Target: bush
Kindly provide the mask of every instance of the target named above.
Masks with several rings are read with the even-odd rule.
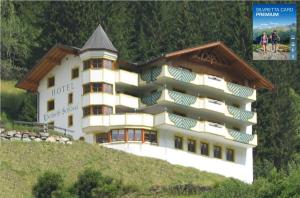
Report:
[[[121,183],[112,179],[112,178],[102,176],[102,175],[99,171],[89,170],[85,170],[81,175],[80,174],[77,182],[76,182],[71,190],[71,192],[81,198],[101,197],[105,197],[107,198],[111,197],[115,197],[123,191],[123,189]]]
[[[39,198],[51,198],[55,191],[61,191],[63,188],[63,180],[60,174],[55,173],[51,172],[46,172],[41,176],[39,177],[37,183],[33,188],[33,193],[34,197]]]
[[[207,198],[220,198],[218,197],[227,198],[233,198],[237,197],[244,198],[251,198],[255,197],[254,194],[253,189],[252,191],[251,185],[246,184],[240,181],[234,179],[230,179],[219,184],[212,190],[208,192],[203,194],[204,196],[202,197]]]
[[[122,193],[122,186],[120,182],[112,180],[111,178],[104,178],[104,181],[101,186],[98,187],[92,190],[92,198],[100,198],[98,197],[105,198],[117,197],[120,196]]]
[[[11,129],[12,127],[12,123],[8,118],[7,114],[5,112],[1,112],[0,117],[1,128],[2,127],[4,127],[6,129]]]
[[[72,189],[71,188],[72,193],[78,195],[78,197],[83,198],[90,198],[91,196],[91,191],[96,188],[100,185],[100,181],[102,180],[102,176],[100,172],[91,170],[86,170],[81,174],[79,175],[78,180],[74,185]]]
[[[164,188],[163,190],[171,194],[182,195],[187,195],[200,194],[207,191],[211,190],[211,187],[206,186],[202,186],[193,184],[179,184],[175,185],[171,185]]]
[[[37,117],[36,102],[36,97],[35,95],[31,93],[27,93],[24,97],[23,103],[22,103],[21,107],[21,111],[19,115],[18,114],[18,119],[22,121],[35,122]]]
[[[51,194],[51,198],[74,198],[74,196],[69,192],[66,190],[63,189],[55,191]]]
[[[70,198],[74,197],[83,198],[108,198],[119,197],[123,194],[137,191],[135,189],[127,187],[125,189],[121,182],[113,179],[109,177],[105,177],[98,171],[90,170],[88,169],[78,176],[77,182],[67,191],[63,186],[63,181],[62,177],[58,174],[50,172],[46,172],[45,174],[38,178],[38,182],[33,188],[33,195],[37,198]]]

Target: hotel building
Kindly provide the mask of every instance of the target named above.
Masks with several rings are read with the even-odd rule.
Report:
[[[38,122],[52,124],[58,127],[67,128],[74,131],[71,135],[76,139],[81,138],[88,142],[100,144],[106,147],[120,150],[137,155],[151,157],[165,160],[171,163],[195,168],[200,170],[219,174],[241,180],[248,183],[253,182],[253,149],[257,144],[257,135],[252,133],[252,126],[257,123],[257,114],[252,110],[251,105],[256,99],[256,89],[264,88],[273,90],[273,85],[221,42],[214,42],[164,54],[154,59],[140,64],[136,64],[118,60],[118,52],[100,25],[99,25],[83,47],[79,48],[58,44],[51,48],[42,58],[25,76],[16,86],[36,93],[38,97]]]

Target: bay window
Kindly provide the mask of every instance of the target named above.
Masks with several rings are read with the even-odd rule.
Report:
[[[83,107],[83,115],[84,117],[90,115],[109,115],[113,113],[113,107],[105,105],[93,105],[89,106]]]
[[[112,130],[111,135],[112,140],[113,142],[116,141],[125,141],[125,130],[123,129],[119,129],[117,130]]]
[[[100,58],[96,59],[91,59],[83,61],[83,68],[84,70],[89,69],[96,69],[103,68],[112,69],[114,68],[113,61],[111,60]]]
[[[83,87],[83,94],[94,92],[98,92],[111,93],[112,95],[113,91],[113,86],[112,84],[104,83],[100,82],[102,83],[92,83],[84,84]]]

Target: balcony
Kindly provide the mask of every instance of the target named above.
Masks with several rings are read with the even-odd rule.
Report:
[[[115,71],[113,70],[108,69],[104,68],[100,68],[102,69],[88,69],[83,71],[83,80],[82,78],[83,84],[85,84],[91,82],[105,82],[110,84],[114,84],[115,80]]]
[[[83,128],[94,127],[99,127],[100,132],[102,127],[104,130],[105,131],[114,128],[120,127],[124,128],[125,126],[128,127],[152,128],[153,126],[153,115],[149,114],[139,113],[126,113],[124,114],[101,115],[93,115],[84,117],[82,122],[83,126]]]
[[[115,104],[115,96],[113,94],[100,92],[94,92],[92,93],[87,93],[82,96],[82,106],[95,105],[105,105],[114,106]]]
[[[139,86],[146,86],[150,84],[155,81],[158,83],[162,84],[167,82],[172,83],[187,83],[191,85],[195,90],[204,92],[209,93],[215,95],[220,95],[223,97],[227,97],[235,99],[240,101],[245,100],[252,102],[256,100],[256,90],[248,87],[228,82],[221,78],[215,76],[204,74],[199,74],[195,73],[183,68],[170,66],[168,65],[164,65],[160,67],[154,67],[147,70],[141,73],[139,81]]]
[[[219,139],[220,141],[224,140],[224,139],[228,141],[232,140],[240,145],[245,144],[253,146],[257,146],[257,135],[252,135],[226,128],[225,126],[220,124],[206,121],[199,121],[195,119],[188,118],[166,112],[161,113],[155,116],[155,125],[157,128],[175,130],[179,132],[178,128],[183,129],[182,133],[186,133],[192,135],[197,135],[200,137],[213,140]]]
[[[238,108],[231,106],[228,105],[227,107],[226,116],[228,116],[238,120],[245,121],[253,123],[257,123],[257,117],[256,113],[249,111],[248,111]]]
[[[139,98],[132,96],[124,94],[120,93],[122,94],[117,94],[116,96],[115,105],[118,106],[122,106],[131,108],[136,109],[140,108],[139,107]]]
[[[174,91],[166,89],[164,89],[152,93],[141,98],[141,102],[140,107],[142,108],[146,108],[153,105],[158,104],[162,105],[167,106],[177,105],[178,107],[183,106],[189,107],[191,112],[194,110],[195,114],[200,113],[204,113],[211,112],[215,118],[223,122],[231,121],[236,123],[243,124],[257,124],[257,118],[256,113],[242,109],[227,105],[222,101],[215,100],[207,98],[201,98],[194,96]],[[187,108],[186,111],[190,111]]]
[[[117,70],[115,73],[115,77],[116,81],[114,82],[121,84],[129,85],[134,86],[138,86],[138,74],[136,73],[123,70]]]
[[[91,82],[105,82],[111,84],[117,83],[120,85],[134,86],[137,87],[138,85],[138,74],[136,73],[123,70],[112,70],[104,68],[100,68],[98,69],[88,69],[83,71],[83,84]]]
[[[232,83],[228,82],[227,81],[225,92],[240,97],[245,98],[249,98],[255,100],[256,98],[256,91],[254,89],[247,87]],[[255,94],[255,98],[254,96]]]
[[[123,114],[101,115],[95,115],[87,116],[83,118],[82,123],[84,130],[87,133],[96,131],[101,132],[101,131],[106,132],[109,130],[120,127],[124,128],[125,127],[153,129],[153,127],[157,129],[164,130],[174,130],[180,133],[184,133],[193,136],[198,136],[201,138],[210,139],[214,141],[219,141],[224,142],[229,144],[233,143],[244,147],[257,145],[257,135],[252,135],[226,128],[225,126],[220,124],[206,121],[201,121],[173,114],[167,112],[163,112],[154,116],[150,114],[140,113],[127,113]]]

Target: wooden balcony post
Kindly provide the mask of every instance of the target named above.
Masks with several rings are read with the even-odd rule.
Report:
[[[108,141],[109,143],[112,142],[111,133],[111,131],[110,131],[107,133],[108,137]]]
[[[128,140],[128,129],[125,129],[125,141],[127,144]]]
[[[144,134],[145,130],[143,128],[142,130],[142,143],[146,142],[145,141],[145,135]]]

